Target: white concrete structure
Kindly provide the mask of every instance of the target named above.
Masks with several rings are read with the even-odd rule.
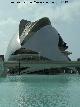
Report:
[[[20,27],[19,32],[20,30],[19,35],[16,35],[15,39],[11,40],[11,41],[8,48],[7,53],[8,57],[6,58],[10,58],[10,55],[16,51],[16,50],[20,48],[20,44],[21,45],[21,48],[24,48],[29,49],[36,52],[40,53],[40,57],[41,56],[45,57],[54,61],[69,61],[68,55],[67,57],[64,53],[61,52],[64,51],[65,51],[67,46],[66,45],[66,44],[62,39],[60,35],[56,30],[54,27],[52,27],[50,20],[47,18],[43,18],[35,22],[30,22],[30,20],[28,24],[28,22],[23,24],[23,25],[20,23],[19,27],[20,26],[23,26],[24,27],[24,29],[21,27]],[[61,41],[58,39],[61,38]],[[20,43],[19,42],[18,40],[20,40]],[[58,45],[61,44],[60,46]],[[18,42],[15,42],[16,41]]]

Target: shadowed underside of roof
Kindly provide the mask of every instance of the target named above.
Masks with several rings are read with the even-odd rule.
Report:
[[[17,50],[11,55],[23,54],[38,54],[38,52],[33,51],[29,49],[21,48]]]

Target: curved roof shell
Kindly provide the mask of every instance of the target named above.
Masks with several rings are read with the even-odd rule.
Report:
[[[50,20],[48,18],[44,17],[44,18],[37,20],[39,21],[32,22],[28,24],[25,25],[25,28],[22,33],[21,36],[17,35],[16,34],[16,39],[18,38],[20,39],[20,43],[18,42],[19,43],[14,47],[14,45],[12,43],[16,44],[15,43],[16,40],[13,39],[13,37],[8,48],[8,51],[7,51],[9,55],[8,56],[10,55],[18,49],[19,49],[20,47],[19,48],[17,46],[18,44],[20,45],[21,43],[21,49],[22,48],[30,49],[31,50],[36,52],[40,52],[40,55],[49,59],[59,61],[68,61],[68,57],[62,53],[61,52],[59,49],[58,45],[59,41],[59,34],[55,28],[53,27],[52,26]]]

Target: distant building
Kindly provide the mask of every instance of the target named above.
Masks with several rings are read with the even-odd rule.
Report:
[[[0,55],[0,62],[2,62],[3,61],[4,63],[4,55]]]

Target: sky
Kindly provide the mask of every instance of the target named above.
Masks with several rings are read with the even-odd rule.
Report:
[[[18,0],[0,0],[0,54],[5,54],[9,43],[12,37],[16,36],[15,35],[18,31],[19,27],[19,23],[21,19],[27,19],[25,20],[35,21],[43,17],[48,17],[51,21],[52,26],[55,27],[69,47],[68,49],[71,53],[72,51],[72,55],[70,55],[70,58],[73,60],[75,60],[80,57],[80,0],[68,0],[68,3],[65,4],[64,1],[66,0],[41,0],[42,1],[48,1],[49,3],[39,4],[35,3],[31,0],[19,0],[18,1],[20,1],[20,3],[16,3],[17,1]],[[53,4],[50,2],[54,1],[54,4]],[[31,1],[34,3],[30,3],[30,1]],[[40,0],[36,0],[36,1],[40,1]],[[14,2],[13,4],[10,2]],[[23,2],[25,1],[25,3]]]

